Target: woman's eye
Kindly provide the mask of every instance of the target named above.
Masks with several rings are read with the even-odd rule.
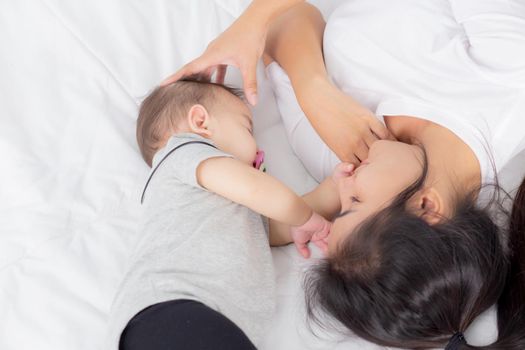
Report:
[[[354,196],[353,196],[350,198],[352,203],[358,203],[360,202],[358,198]]]

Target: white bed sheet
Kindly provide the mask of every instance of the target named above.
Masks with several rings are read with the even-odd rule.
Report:
[[[113,295],[124,272],[128,254],[138,236],[135,225],[139,206],[140,191],[149,169],[141,159],[135,140],[135,124],[138,104],[152,86],[190,59],[201,53],[209,41],[228,26],[248,4],[249,0],[128,0],[96,1],[22,0],[0,2],[0,40],[2,52],[0,56],[0,92],[2,103],[0,118],[0,158],[2,162],[0,177],[0,291],[0,350],[41,349],[100,349],[106,326],[106,319]],[[311,261],[303,261],[291,246],[273,249],[278,281],[278,313],[261,349],[376,349],[381,348],[356,338],[343,339],[333,334],[315,338],[305,325],[303,297],[300,285],[301,273]],[[259,75],[260,102],[254,110],[256,139],[267,154],[267,164],[271,172],[301,194],[316,185],[291,150],[282,126],[272,93],[260,67]],[[341,1],[314,1],[326,16]],[[240,84],[239,73],[232,70],[228,76],[229,83]]]

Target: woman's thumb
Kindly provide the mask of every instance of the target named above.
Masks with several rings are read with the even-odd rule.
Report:
[[[245,68],[242,73],[244,85],[244,89],[245,95],[249,103],[254,107],[257,103],[257,88],[256,69],[256,65],[250,65]]]

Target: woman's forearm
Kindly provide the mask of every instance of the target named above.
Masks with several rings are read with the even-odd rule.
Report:
[[[248,17],[252,20],[256,20],[258,19],[269,25],[272,21],[284,12],[295,5],[303,2],[305,0],[253,0],[245,11],[241,17]]]
[[[281,65],[287,73],[297,94],[314,80],[328,80],[323,57],[322,44],[325,23],[319,11],[312,5],[305,3],[294,7],[284,13],[273,22],[267,36],[265,52]]]
[[[376,139],[372,132],[383,137],[385,133],[381,124],[377,120],[372,112],[352,98],[341,91],[330,81],[325,67],[322,48],[325,23],[320,12],[313,6],[305,3],[295,6],[284,13],[273,22],[268,34],[265,51],[266,55],[277,61],[286,72],[289,77],[299,105],[318,134],[331,150],[343,161],[357,163],[367,157],[368,147]]]
[[[265,52],[276,61],[286,72],[291,82],[301,107],[309,119],[316,118],[318,114],[323,112],[317,109],[320,105],[317,100],[311,97],[321,97],[317,92],[326,89],[337,89],[329,80],[325,65],[323,54],[323,37],[325,26],[325,21],[317,8],[309,4],[305,3],[293,7],[275,20],[270,29],[267,38]],[[364,107],[355,101],[352,106],[356,115],[371,113]]]

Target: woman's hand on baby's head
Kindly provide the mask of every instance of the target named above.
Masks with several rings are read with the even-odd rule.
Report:
[[[242,75],[244,92],[247,99],[252,106],[255,106],[257,102],[257,63],[264,50],[268,28],[267,22],[262,14],[251,11],[244,14],[240,17],[228,28],[214,40],[210,42],[203,54],[185,65],[175,73],[164,80],[161,84],[163,86],[167,85],[180,79],[185,76],[199,73],[205,76],[210,82],[213,75],[216,71],[216,77],[215,81],[220,84],[224,83],[226,72],[228,66],[233,66],[239,69]]]
[[[291,236],[296,247],[300,254],[305,258],[310,258],[310,251],[307,244],[311,242],[318,246],[325,254],[327,251],[327,238],[330,232],[331,223],[320,215],[313,211],[309,220],[300,226],[291,226]]]

